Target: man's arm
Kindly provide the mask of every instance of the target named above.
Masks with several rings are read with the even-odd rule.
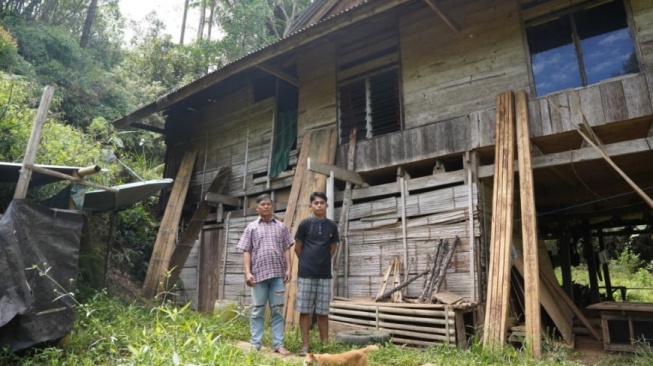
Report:
[[[334,255],[335,255],[338,243],[331,243],[330,248],[330,256],[332,259]]]
[[[253,287],[255,283],[255,279],[251,272],[251,252],[243,252],[243,265],[244,269],[245,281],[246,285],[250,287]]]
[[[292,278],[291,261],[290,249],[289,248],[284,251],[284,257],[285,261],[286,269],[284,276],[284,281],[285,283],[289,282]]]
[[[295,240],[294,249],[295,253],[299,259],[299,257],[300,257],[303,245],[303,244],[301,241]]]

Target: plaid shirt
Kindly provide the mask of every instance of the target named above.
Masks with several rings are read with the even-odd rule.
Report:
[[[282,223],[273,218],[267,222],[260,217],[247,226],[237,246],[239,250],[251,253],[251,272],[257,283],[275,277],[283,277],[285,273],[286,267],[284,252],[290,248],[294,243],[290,232],[286,226]]]

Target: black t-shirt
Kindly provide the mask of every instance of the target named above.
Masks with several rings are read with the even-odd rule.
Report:
[[[320,220],[315,217],[311,217],[301,221],[298,228],[295,236],[295,240],[302,243],[302,250],[299,258],[298,271],[298,277],[307,278],[332,278],[331,271],[331,264],[330,245],[339,242],[338,228],[334,221],[327,218]]]

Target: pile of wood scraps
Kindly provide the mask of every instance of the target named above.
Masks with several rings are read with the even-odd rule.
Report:
[[[410,265],[404,272],[404,280],[402,283],[400,274],[402,269],[402,261],[397,257],[390,261],[374,301],[377,302],[390,300],[394,303],[439,303],[452,304],[462,301],[463,297],[450,292],[446,292],[439,296],[441,287],[446,276],[446,271],[454,255],[457,246],[460,240],[457,235],[454,240],[449,244],[449,240],[439,240],[436,250],[432,258],[432,266],[429,268],[411,277],[407,276],[410,271]],[[422,292],[418,298],[408,298],[403,295],[401,291],[408,287],[412,283],[425,276],[426,276]],[[392,276],[392,287],[387,289],[391,274]]]

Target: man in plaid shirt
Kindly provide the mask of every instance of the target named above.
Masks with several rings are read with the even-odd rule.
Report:
[[[243,251],[243,260],[245,283],[252,288],[251,293],[252,312],[250,321],[251,335],[251,343],[255,349],[260,349],[264,332],[265,309],[268,301],[271,315],[271,331],[274,350],[283,355],[291,354],[283,344],[285,325],[283,311],[285,300],[285,284],[292,279],[290,264],[290,249],[294,241],[287,227],[273,217],[273,203],[270,195],[264,194],[257,197],[257,210],[259,217],[247,226],[236,248]]]

